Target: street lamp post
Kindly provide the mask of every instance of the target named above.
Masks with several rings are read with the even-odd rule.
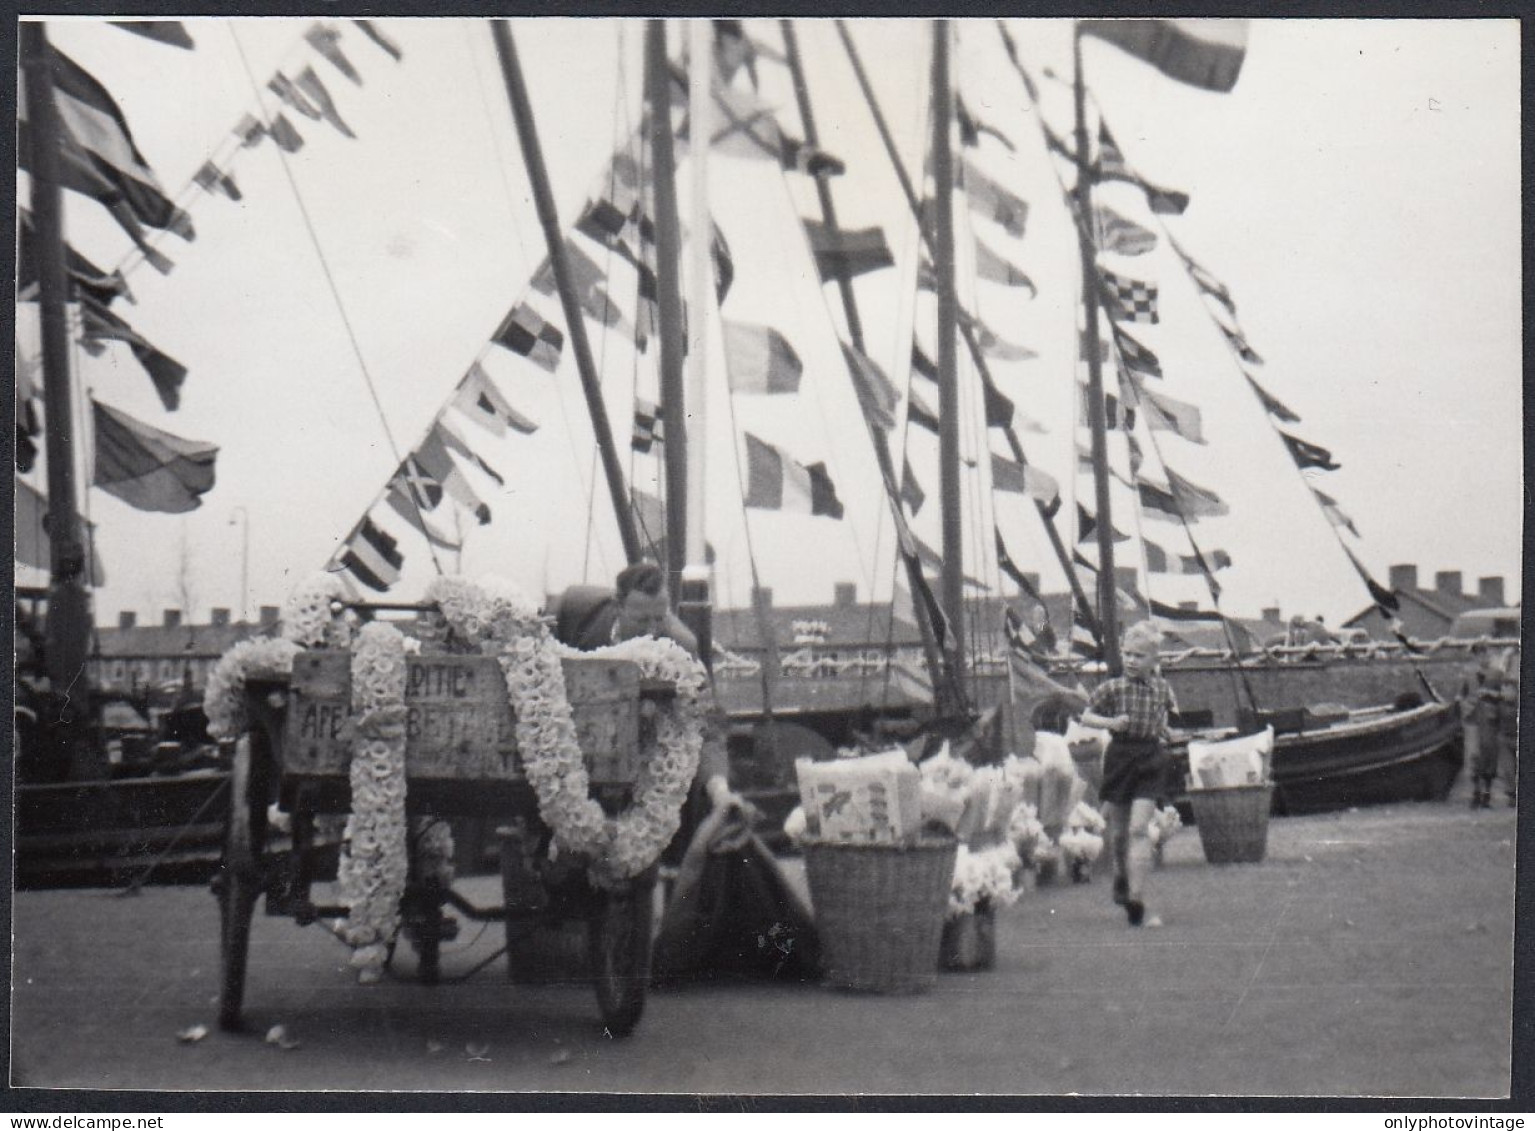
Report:
[[[240,517],[242,529],[242,561],[240,599],[241,623],[248,623],[248,597],[249,593],[248,576],[249,552],[249,517],[247,508],[242,505],[234,508],[229,521],[229,525],[235,525],[236,516]]]

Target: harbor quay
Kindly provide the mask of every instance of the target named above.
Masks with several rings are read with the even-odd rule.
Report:
[[[854,994],[811,985],[721,979],[656,989],[633,1036],[614,1040],[603,1031],[589,983],[577,965],[547,985],[513,985],[496,953],[502,932],[467,924],[442,951],[442,984],[424,987],[412,979],[414,958],[403,945],[382,984],[358,986],[344,946],[324,928],[256,914],[242,1034],[218,1030],[219,942],[217,904],[204,887],[20,892],[15,899],[12,1085],[22,1089],[456,1091],[730,1094],[934,1093],[1015,1095],[1501,1097],[1510,1092],[1516,811],[1467,809],[1461,782],[1447,801],[1384,806],[1273,820],[1262,864],[1210,866],[1193,827],[1174,835],[1151,882],[1165,927],[1128,931],[1105,878],[1035,887],[998,915],[995,969],[942,976],[930,992],[906,996]]]

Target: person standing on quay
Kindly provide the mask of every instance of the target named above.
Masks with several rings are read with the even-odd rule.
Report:
[[[1105,756],[1100,796],[1105,806],[1115,876],[1113,890],[1115,902],[1124,905],[1131,927],[1163,925],[1159,917],[1146,918],[1145,883],[1150,870],[1151,848],[1148,828],[1158,800],[1165,792],[1168,758],[1166,747],[1169,713],[1177,708],[1171,685],[1159,674],[1159,631],[1149,622],[1139,622],[1125,631],[1122,648],[1124,674],[1101,684],[1091,696],[1082,717],[1082,725],[1109,730],[1113,736]]]

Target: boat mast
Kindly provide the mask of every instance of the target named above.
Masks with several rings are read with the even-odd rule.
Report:
[[[1088,146],[1080,27],[1073,27],[1075,126],[1077,181],[1075,189],[1079,249],[1082,263],[1086,351],[1089,371],[1089,419],[1096,506],[1098,555],[1098,613],[1104,659],[1110,675],[1117,675],[1121,668],[1117,619],[1116,581],[1113,548],[1099,325],[1098,280],[1092,236],[1091,171]]]
[[[935,691],[935,704],[940,716],[964,714],[962,687],[954,673],[945,668],[925,603],[919,598],[920,588],[926,584],[919,560],[901,553],[928,672]],[[819,136],[793,22],[783,18],[780,25],[806,144],[813,149],[819,146]],[[904,520],[900,510],[898,482],[885,433],[872,422],[866,421],[887,496],[898,523]],[[838,259],[835,266],[837,282],[852,346],[861,353],[866,353],[860,317],[850,277],[842,260]],[[823,221],[832,240],[838,239],[840,230],[830,187],[824,178],[816,177],[815,182]]]
[[[623,545],[626,561],[631,564],[641,559],[641,547],[625,482],[606,409],[556,211],[529,98],[508,21],[496,20],[490,25],[516,125],[525,165],[531,184],[588,409]]]
[[[685,528],[685,560],[677,601],[678,615],[694,634],[705,666],[712,666],[712,602],[706,538],[705,482],[708,427],[707,384],[709,335],[715,301],[712,253],[712,223],[708,192],[708,156],[712,134],[713,24],[706,19],[694,19],[689,22],[690,99],[689,104],[690,135],[691,205],[689,287],[692,316],[684,328],[690,340],[687,360],[685,414],[696,426],[694,441],[686,447]]]
[[[26,21],[20,28],[30,136],[31,209],[38,276],[46,436],[48,499],[47,526],[50,544],[50,579],[47,622],[47,669],[52,690],[68,694],[71,720],[83,719],[87,685],[82,676],[89,647],[91,623],[88,594],[84,584],[86,556],[81,520],[76,507],[75,453],[65,304],[68,298],[64,259],[59,120],[53,90],[51,51],[42,21]]]
[[[952,99],[949,70],[949,30],[947,20],[933,22],[932,82],[933,156],[935,187],[936,237],[934,263],[938,294],[937,358],[939,377],[939,401],[940,495],[942,527],[941,601],[953,632],[956,670],[962,680],[964,661],[963,556],[956,334],[958,321],[954,277],[954,244],[952,202],[953,166],[951,148]]]
[[[914,217],[918,220],[921,240],[931,249],[934,236],[922,222],[923,216],[920,203],[890,131],[888,124],[863,67],[860,56],[843,20],[838,19],[836,25],[846,53],[889,159]],[[1041,500],[1033,499],[1034,504],[1044,526],[1054,551],[1072,590],[1077,607],[1092,625],[1097,625],[1092,605],[1086,595],[1055,523],[1053,513]],[[995,384],[972,325],[961,319],[959,330],[970,358],[986,384]],[[1007,428],[1005,434],[1015,460],[1022,464],[1028,463],[1014,429]]]
[[[686,565],[687,485],[687,457],[688,441],[684,400],[684,362],[685,348],[680,284],[680,240],[672,127],[670,75],[666,49],[666,21],[654,19],[647,21],[645,71],[646,102],[649,119],[654,194],[660,339],[659,374],[665,483],[668,590],[675,605],[680,595],[682,576]],[[700,143],[695,132],[693,145],[708,144],[707,137]]]

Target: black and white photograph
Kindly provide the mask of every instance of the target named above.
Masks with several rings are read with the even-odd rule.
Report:
[[[1519,732],[1524,498],[1520,20],[848,17],[397,16],[316,4],[311,15],[28,15],[17,20],[13,848],[8,1086],[40,1111],[51,1095],[265,1093],[289,1107],[338,1093],[677,1098],[983,1097],[1454,1104],[1494,1111],[1532,1097],[1514,1053]]]

